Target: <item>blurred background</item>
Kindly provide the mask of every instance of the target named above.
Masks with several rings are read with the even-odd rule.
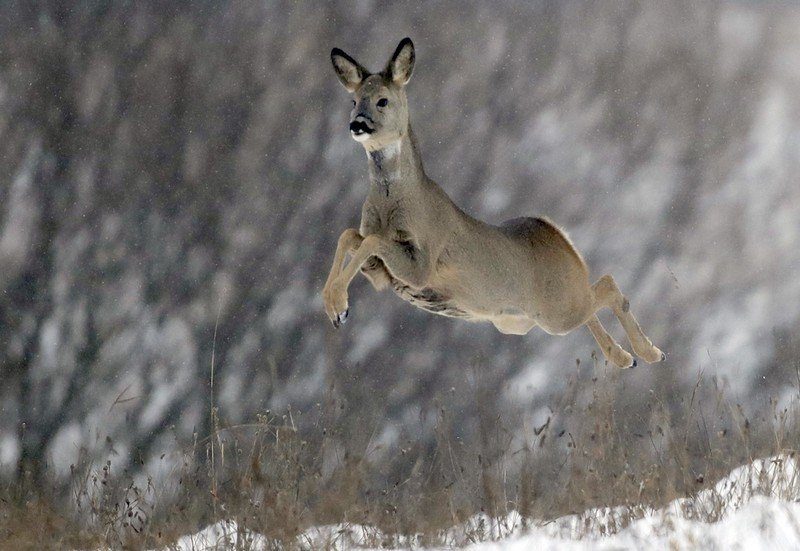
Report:
[[[800,8],[789,2],[703,1],[593,3],[540,1],[458,2],[89,1],[6,0],[0,8],[0,472],[6,480],[66,475],[82,455],[153,472],[165,454],[209,436],[213,407],[224,425],[248,423],[264,412],[288,412],[303,434],[349,435],[350,448],[375,457],[398,454],[409,441],[424,456],[446,410],[453,438],[468,447],[487,438],[480,419],[513,414],[512,438],[523,442],[554,413],[571,377],[610,379],[619,414],[632,431],[651,422],[653,390],[676,399],[662,406],[676,412],[701,377],[753,410],[787,399],[796,390],[800,329]],[[417,65],[408,89],[411,115],[427,171],[467,213],[492,223],[523,215],[547,215],[566,229],[590,266],[593,279],[612,272],[648,336],[669,355],[665,363],[622,372],[604,364],[587,329],[556,338],[537,331],[523,337],[499,334],[493,327],[432,316],[357,278],[351,288],[351,320],[337,332],[324,316],[320,295],[340,231],[357,225],[368,182],[364,152],[348,135],[349,97],[333,75],[328,52],[339,46],[373,71],[381,68],[404,35],[416,42]],[[622,343],[623,332],[607,311],[602,320]]]

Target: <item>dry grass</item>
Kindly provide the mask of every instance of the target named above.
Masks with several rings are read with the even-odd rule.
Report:
[[[599,376],[610,368],[595,366],[577,366],[564,392],[552,403],[547,421],[535,427],[522,413],[491,411],[488,398],[476,391],[476,407],[484,408],[470,443],[446,406],[438,406],[433,438],[425,440],[404,439],[385,449],[351,430],[325,412],[267,412],[249,425],[225,426],[212,408],[214,435],[161,459],[170,471],[155,478],[116,469],[113,462],[97,465],[87,457],[73,467],[68,486],[58,481],[33,487],[24,480],[3,487],[0,504],[0,540],[12,549],[168,548],[181,536],[218,520],[235,520],[238,530],[252,530],[270,538],[276,548],[304,547],[302,532],[312,526],[341,523],[373,527],[371,545],[390,547],[405,543],[461,545],[498,536],[503,527],[493,522],[469,524],[461,531],[447,530],[483,511],[486,519],[502,519],[515,510],[526,520],[542,521],[600,506],[621,506],[613,524],[604,523],[604,530],[615,531],[643,514],[645,507],[655,507],[710,487],[733,468],[757,458],[798,449],[797,399],[781,410],[773,399],[770,411],[747,412],[711,380],[699,376],[695,387],[677,401],[667,390],[653,390],[645,407],[630,407],[623,401],[624,376]],[[707,507],[702,515],[709,521],[722,510],[722,499],[718,507]]]

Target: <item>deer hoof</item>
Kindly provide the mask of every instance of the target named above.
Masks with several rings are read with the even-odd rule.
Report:
[[[632,363],[629,368],[632,369],[636,367],[637,367],[638,364],[636,359],[634,358],[632,362]]]
[[[663,351],[661,354],[661,361],[665,361],[666,359],[666,355]]]
[[[346,323],[347,317],[348,317],[349,309],[348,309],[338,315],[337,313],[334,322],[334,326],[338,328],[342,324]]]

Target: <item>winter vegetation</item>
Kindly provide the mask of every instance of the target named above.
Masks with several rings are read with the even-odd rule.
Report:
[[[600,508],[558,518],[545,523],[535,523],[514,512],[499,519],[479,514],[458,526],[440,532],[441,546],[462,547],[474,551],[529,549],[539,548],[554,549],[726,549],[791,549],[800,545],[800,509],[796,459],[787,455],[758,460],[736,469],[714,486],[692,497],[679,499],[658,510],[641,507]],[[310,528],[297,536],[294,546],[301,549],[379,549],[398,545],[409,548],[419,547],[419,536],[387,535],[374,528],[351,524]],[[180,538],[173,548],[180,550],[231,548],[268,549],[275,547],[275,541],[241,527],[235,522],[220,522],[197,533]]]
[[[704,414],[697,404],[707,381],[699,380],[693,393],[683,401],[685,414],[670,418],[663,409],[665,396],[653,395],[653,416],[646,434],[631,434],[614,401],[614,381],[575,377],[554,413],[576,432],[559,429],[549,420],[540,427],[526,427],[524,442],[513,438],[523,420],[484,419],[484,444],[475,450],[450,436],[452,419],[443,407],[435,425],[436,440],[430,450],[421,449],[422,441],[409,441],[392,460],[380,459],[380,445],[374,444],[360,456],[357,435],[341,434],[335,439],[324,425],[307,440],[299,429],[302,413],[290,411],[261,416],[251,425],[216,428],[210,439],[161,458],[161,471],[119,469],[112,459],[100,466],[87,458],[70,470],[67,494],[59,494],[50,483],[32,493],[4,495],[0,536],[11,548],[130,549],[315,549],[464,547],[524,549],[533,544],[574,549],[602,547],[632,549],[657,546],[666,548],[729,547],[726,542],[753,541],[762,546],[800,540],[800,491],[797,460],[799,391],[791,400],[791,407],[751,421],[739,404],[731,404],[721,392],[713,398],[717,408]],[[589,386],[593,399],[581,403],[577,389]],[[650,451],[642,454],[630,443],[637,440],[647,440]],[[335,455],[333,471],[324,472],[328,455]],[[606,368],[597,364],[583,370],[588,376]],[[400,479],[386,476],[402,470]],[[332,442],[348,442],[335,450]]]
[[[537,541],[633,547],[680,530],[679,548],[707,541],[723,549],[735,525],[743,542],[777,532],[798,539],[796,467],[800,382],[800,185],[800,9],[790,3],[735,0],[582,2],[249,2],[7,0],[0,5],[0,542],[10,549],[162,549],[237,546],[243,549],[501,545],[524,547]],[[417,64],[407,92],[426,170],[468,213],[492,223],[523,215],[546,215],[568,230],[596,278],[612,272],[653,341],[669,355],[664,364],[622,371],[604,363],[588,331],[557,338],[537,332],[522,337],[417,311],[390,294],[353,282],[349,323],[337,332],[324,316],[320,294],[340,231],[357,223],[366,190],[366,161],[347,131],[349,101],[330,68],[329,51],[338,45],[376,70],[406,34],[417,44]]]

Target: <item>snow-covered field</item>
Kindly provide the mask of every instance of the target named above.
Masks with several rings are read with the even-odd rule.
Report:
[[[479,516],[442,534],[436,549],[463,547],[473,551],[547,549],[671,549],[778,550],[800,549],[800,494],[799,467],[797,459],[791,454],[762,459],[736,469],[714,486],[690,498],[678,499],[657,510],[631,506],[588,510],[581,514],[562,517],[549,522],[525,522],[516,512],[496,521]],[[387,535],[374,528],[355,525],[339,525],[311,528],[298,537],[297,546],[302,549],[374,549],[393,547],[420,549],[425,547],[418,539]],[[228,549],[269,549],[270,543],[267,538],[230,522],[221,522],[192,535],[181,538],[174,548],[189,551]]]

